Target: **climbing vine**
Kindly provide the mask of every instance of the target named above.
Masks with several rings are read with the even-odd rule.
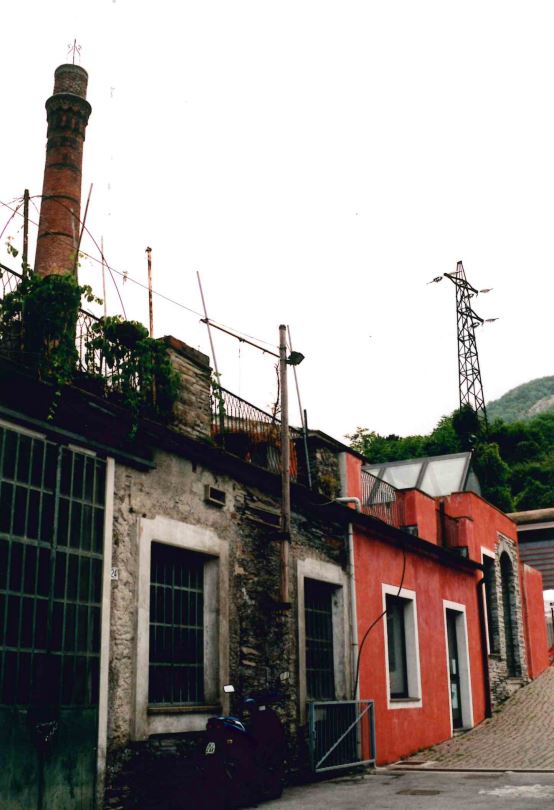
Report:
[[[162,418],[169,418],[178,393],[180,381],[179,376],[173,368],[164,344],[150,337],[147,330],[140,322],[123,320],[118,316],[104,317],[93,324],[90,337],[87,341],[87,365],[101,375],[108,376],[110,383],[110,388],[119,393],[125,406],[130,409],[135,418],[144,413],[149,411]]]
[[[7,345],[16,346],[23,356],[24,363],[35,370],[40,379],[54,384],[54,410],[62,388],[73,380],[78,357],[74,338],[79,306],[82,298],[90,303],[95,300],[90,286],[80,286],[72,276],[51,275],[43,277],[24,272],[23,277],[16,289],[6,295],[0,303],[0,340]]]
[[[6,294],[0,302],[0,342],[14,355],[21,356],[25,365],[33,369],[41,380],[53,383],[54,397],[48,418],[53,418],[63,387],[76,381],[79,358],[75,340],[77,322],[82,301],[100,303],[88,285],[81,285],[70,275],[36,276],[23,267],[23,276],[16,289]],[[84,355],[88,377],[96,378],[117,395],[133,416],[132,434],[136,433],[138,416],[148,413],[163,419],[169,419],[178,392],[179,378],[172,366],[164,344],[151,338],[143,325],[135,321],[126,321],[118,317],[106,317],[94,322],[84,338]]]

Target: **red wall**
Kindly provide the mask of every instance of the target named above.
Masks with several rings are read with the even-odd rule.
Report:
[[[377,759],[379,764],[390,762],[449,738],[452,734],[443,599],[465,606],[474,725],[481,722],[485,715],[485,690],[477,582],[483,578],[481,572],[468,573],[415,552],[407,552],[403,587],[416,593],[422,704],[420,708],[388,708],[384,618],[377,622],[362,647],[360,662],[360,698],[375,700]],[[405,525],[417,525],[420,538],[437,544],[437,509],[439,500],[444,501],[446,515],[459,519],[457,532],[449,540],[457,545],[467,546],[469,558],[481,564],[481,547],[495,553],[499,532],[517,543],[516,525],[502,512],[473,492],[454,493],[444,499],[434,499],[418,490],[404,490],[399,493],[403,500]],[[358,634],[360,646],[369,626],[383,611],[382,585],[400,586],[404,559],[402,549],[371,536],[356,527],[354,534]],[[548,665],[541,576],[533,569],[525,565],[520,572],[522,597],[524,601],[524,625],[530,678],[536,677]],[[347,493],[352,496],[360,496],[360,460],[346,453]]]
[[[346,467],[346,494],[350,497],[356,497],[361,499],[361,474],[362,460],[349,453],[345,453],[344,455]]]
[[[445,499],[446,511],[453,516],[468,515],[471,520],[471,527],[468,533],[469,556],[476,561],[481,561],[481,547],[487,548],[494,552],[498,539],[498,531],[514,541],[519,551],[516,526],[510,518],[483,499],[473,493],[455,493]],[[547,642],[541,574],[529,566],[520,564],[519,570],[523,608],[524,631],[529,677],[534,679],[549,665],[547,646]]]
[[[416,592],[422,698],[422,708],[387,709],[385,641],[385,621],[380,620],[368,636],[361,653],[360,666],[360,697],[375,700],[376,722],[377,761],[381,764],[393,761],[422,748],[430,746],[451,736],[450,710],[443,599],[465,605],[467,622],[474,723],[478,723],[484,718],[485,702],[476,580],[474,575],[455,570],[423,556],[408,552],[403,587]],[[360,645],[368,627],[383,610],[382,584],[400,586],[403,564],[403,550],[356,531],[355,538],[355,558],[359,641]]]
[[[549,663],[546,624],[544,610],[542,576],[540,572],[523,563],[520,567],[520,576],[523,605],[523,613],[528,665],[528,673],[530,678],[535,678],[548,667]]]
[[[494,553],[498,540],[498,532],[511,539],[517,544],[517,532],[515,524],[505,514],[476,494],[471,492],[460,492],[447,496],[444,500],[446,513],[453,517],[468,517],[473,521],[473,525],[466,535],[468,544],[469,558],[481,563],[481,547],[485,547]]]
[[[401,490],[400,493],[403,503],[405,525],[417,525],[419,537],[437,544],[437,506],[434,498],[416,489]]]

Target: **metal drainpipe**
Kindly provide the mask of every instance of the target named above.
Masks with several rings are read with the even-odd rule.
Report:
[[[352,664],[354,673],[356,669],[358,658],[358,637],[355,580],[354,545],[353,544],[353,526],[351,522],[348,525],[348,572],[351,606],[350,616],[351,620],[350,633],[351,631]],[[334,499],[336,502],[345,504],[354,503],[356,507],[356,512],[361,512],[361,503],[359,498],[346,496]],[[359,679],[352,699],[359,700]]]
[[[484,591],[485,585],[485,578],[483,577],[477,584],[477,594],[478,602],[481,637],[482,654],[484,673],[485,699],[485,717],[488,718],[492,717],[492,705],[487,643],[487,633],[485,617],[485,603],[484,605],[485,595]]]

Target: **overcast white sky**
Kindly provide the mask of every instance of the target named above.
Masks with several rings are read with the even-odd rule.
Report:
[[[211,317],[251,336],[276,343],[279,322],[290,324],[294,347],[307,356],[297,373],[310,424],[340,438],[360,425],[385,433],[425,432],[457,405],[457,358],[454,285],[447,281],[428,286],[426,282],[462,261],[472,285],[495,288],[475,304],[480,315],[501,319],[478,331],[485,397],[490,400],[529,378],[553,374],[552,347],[554,128],[552,96],[554,15],[553,2],[412,2],[239,1],[21,0],[4,4],[0,62],[4,82],[0,199],[9,202],[28,189],[41,193],[46,128],[44,102],[52,92],[54,68],[67,60],[67,46],[76,37],[82,48],[80,62],[89,73],[89,99],[93,107],[85,145],[83,197],[94,183],[88,225],[113,267],[146,282],[145,246],[153,247],[154,288],[200,312],[196,272],[200,271]],[[216,349],[224,386],[264,408],[276,398],[273,359],[217,333]],[[155,334],[171,333],[208,353],[207,334],[197,315],[155,300]],[[118,279],[128,316],[147,321],[147,294]],[[85,261],[81,275],[101,293],[100,266]],[[6,231],[19,246],[21,222],[14,220]],[[110,312],[120,311],[112,282],[107,295]],[[93,243],[86,238],[82,247],[97,257]],[[0,231],[10,215],[0,206]],[[10,262],[2,244],[0,261]]]

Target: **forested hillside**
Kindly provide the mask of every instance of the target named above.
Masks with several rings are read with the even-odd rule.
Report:
[[[535,379],[514,388],[498,399],[487,404],[487,410],[490,421],[500,418],[506,422],[514,422],[520,420],[527,420],[546,412],[554,412],[554,375]]]
[[[486,433],[470,408],[442,418],[431,434],[400,437],[395,435],[383,436],[364,428],[359,428],[348,437],[353,448],[362,453],[372,462],[397,460],[473,450],[473,463],[481,484],[484,497],[504,511],[526,510],[554,506],[554,413],[545,413],[528,420],[509,423],[495,418]]]

